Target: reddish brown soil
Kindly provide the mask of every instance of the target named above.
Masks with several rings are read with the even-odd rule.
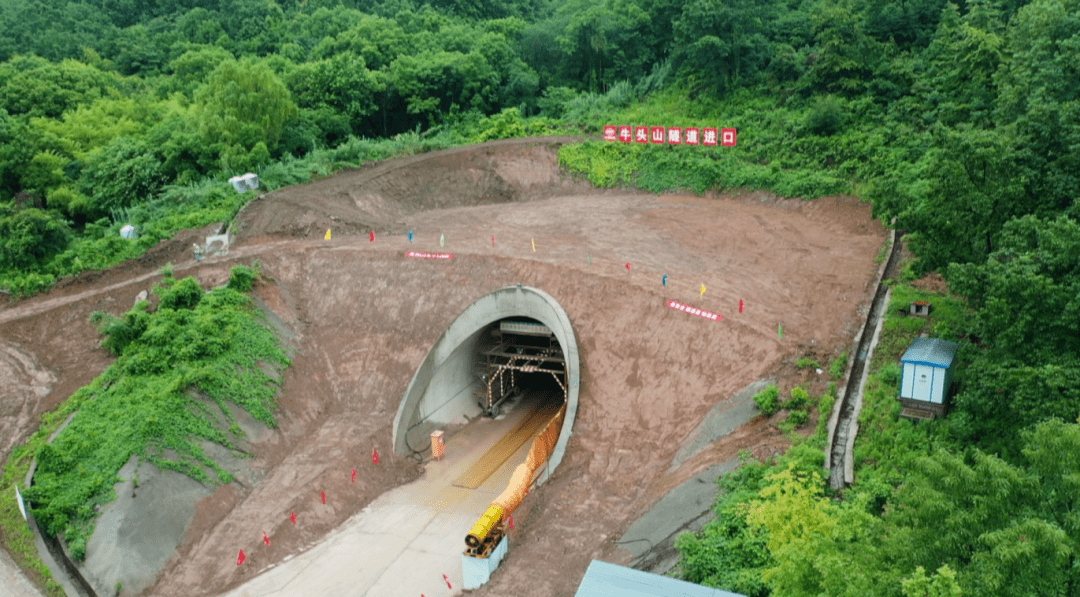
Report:
[[[809,354],[824,364],[850,343],[866,304],[884,232],[867,205],[849,197],[802,202],[753,193],[704,198],[593,190],[560,174],[555,157],[558,139],[504,141],[399,160],[268,194],[244,210],[232,253],[196,264],[184,251],[198,235],[176,241],[182,249],[62,285],[49,293],[0,311],[0,459],[33,432],[37,419],[110,364],[87,317],[94,310],[124,311],[157,277],[153,272],[167,260],[176,263],[176,276],[195,275],[205,287],[224,282],[232,265],[259,260],[267,277],[255,293],[273,314],[295,352],[284,381],[277,430],[254,447],[255,484],[223,486],[201,503],[176,557],[147,594],[185,596],[217,594],[318,540],[382,492],[419,476],[420,465],[390,453],[391,426],[397,406],[417,366],[453,319],[474,301],[496,288],[520,282],[541,288],[560,301],[574,327],[581,354],[583,376],[577,420],[563,462],[549,482],[530,495],[517,513],[508,557],[490,582],[474,595],[571,596],[591,558],[627,563],[628,555],[613,542],[641,512],[680,482],[745,448],[764,458],[786,443],[770,421],[755,420],[687,461],[673,474],[664,474],[680,445],[713,406],[760,377],[779,376],[788,388],[806,375],[822,386],[816,374],[794,369],[795,358]],[[724,322],[711,322],[665,308],[666,299],[676,299],[725,315]],[[402,255],[406,249],[454,251],[452,262],[409,260]],[[237,547],[245,547],[251,565],[235,566]],[[382,462],[371,464],[371,447],[379,447]],[[261,544],[263,530],[274,538],[270,548]],[[287,518],[293,509],[301,520],[295,528]],[[417,237],[411,246],[403,235],[411,228]],[[746,300],[746,314],[737,314],[739,298]],[[360,471],[355,485],[348,480],[353,467]]]

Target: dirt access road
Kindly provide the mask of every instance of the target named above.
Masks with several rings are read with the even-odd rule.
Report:
[[[472,595],[571,596],[592,557],[625,564],[631,557],[613,541],[649,506],[682,481],[746,448],[768,454],[785,442],[775,428],[760,421],[743,427],[667,473],[673,456],[711,407],[758,379],[791,369],[792,360],[807,353],[825,355],[848,346],[869,300],[878,251],[886,235],[865,204],[845,196],[805,202],[756,193],[701,197],[594,189],[566,177],[557,166],[557,146],[574,139],[507,140],[391,161],[267,194],[244,210],[231,254],[195,263],[184,248],[206,231],[190,231],[133,263],[69,282],[47,294],[0,311],[0,457],[33,432],[34,422],[111,362],[87,318],[94,310],[124,311],[156,278],[154,270],[171,260],[178,276],[193,275],[206,287],[224,282],[232,265],[259,260],[268,279],[255,291],[295,353],[285,377],[277,428],[254,444],[251,480],[222,487],[200,502],[175,555],[145,594],[169,596],[209,595],[223,592],[314,544],[385,491],[419,477],[421,465],[390,453],[391,422],[415,369],[452,320],[474,301],[495,289],[520,282],[549,292],[568,313],[580,346],[583,376],[577,420],[564,460],[549,482],[530,495],[517,513],[508,556],[489,584]],[[726,316],[716,323],[665,308],[671,298]],[[409,250],[454,252],[451,262],[407,259]],[[244,567],[234,565],[239,547],[249,555]],[[380,447],[381,464],[370,462],[372,447]],[[296,510],[300,523],[292,526],[288,512]],[[274,540],[264,547],[263,530]]]

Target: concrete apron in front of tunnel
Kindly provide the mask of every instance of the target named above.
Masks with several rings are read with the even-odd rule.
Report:
[[[223,597],[279,597],[301,595],[310,596],[355,597],[442,596],[462,594],[462,557],[465,536],[496,497],[505,489],[516,466],[523,462],[540,428],[527,437],[523,444],[475,490],[456,486],[455,481],[536,409],[540,399],[529,392],[515,404],[508,405],[497,419],[477,418],[445,440],[445,455],[441,460],[426,462],[424,476],[410,484],[387,491],[309,550],[264,571],[257,577],[227,593]],[[443,573],[449,577],[453,590],[447,588]]]

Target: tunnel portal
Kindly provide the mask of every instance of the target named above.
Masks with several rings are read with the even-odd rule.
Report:
[[[577,343],[567,315],[551,296],[538,289],[519,284],[497,290],[476,301],[457,317],[432,348],[416,372],[399,405],[393,432],[395,452],[401,456],[420,455],[430,448],[430,433],[442,429],[452,434],[455,429],[480,416],[497,417],[509,406],[522,402],[530,408],[565,407],[565,414],[557,443],[538,482],[542,483],[555,469],[561,459],[570,435],[576,410],[580,380]]]

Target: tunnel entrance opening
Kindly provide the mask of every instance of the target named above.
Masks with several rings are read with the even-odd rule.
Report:
[[[516,423],[529,420],[513,433],[516,441],[532,442],[536,433],[546,430],[545,442],[555,442],[544,449],[549,455],[534,482],[541,485],[555,471],[565,451],[576,415],[580,385],[580,369],[577,342],[568,315],[553,297],[539,289],[519,284],[492,291],[469,306],[452,322],[419,365],[399,405],[393,428],[394,452],[399,456],[423,460],[438,436],[447,446],[458,436],[475,438],[478,429],[496,429],[505,425],[484,425],[511,418]],[[547,427],[545,423],[557,415],[558,423]]]
[[[478,351],[477,373],[482,387],[477,394],[479,407],[484,415],[493,418],[498,417],[505,405],[527,395],[530,402],[545,406],[560,406],[567,400],[567,363],[561,346],[552,330],[539,321],[523,317],[514,317],[496,321],[487,328]]]

